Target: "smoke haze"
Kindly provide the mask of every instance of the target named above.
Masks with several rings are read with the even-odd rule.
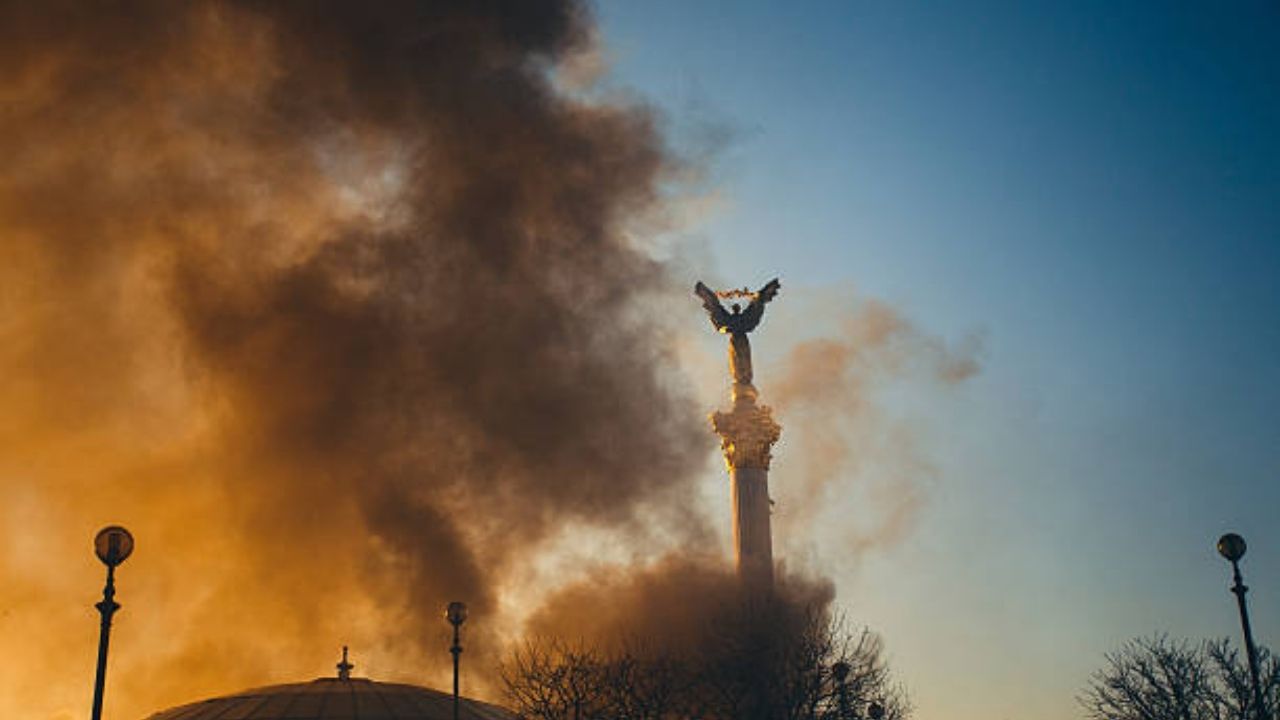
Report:
[[[665,183],[688,172],[665,148],[651,112],[556,89],[586,83],[599,71],[590,15],[580,2],[543,0],[440,2],[0,2],[0,491],[0,658],[0,718],[79,718],[89,711],[100,568],[89,541],[104,524],[123,523],[137,536],[137,550],[121,569],[106,713],[126,719],[216,693],[331,674],[342,644],[352,645],[357,676],[446,685],[448,630],[439,613],[450,599],[469,603],[463,692],[489,694],[502,641],[524,630],[608,639],[700,624],[734,586],[723,562],[686,553],[716,545],[717,528],[691,499],[716,443],[677,363],[676,330],[659,312],[673,296],[698,314],[686,282],[632,238],[663,223]],[[858,406],[860,357],[884,357],[882,338],[922,337],[890,329],[797,348],[786,369],[761,384],[809,464],[793,495],[818,499],[850,452],[818,421]],[[826,605],[830,582],[792,577],[785,584],[797,602]],[[566,574],[587,549],[611,561]],[[574,613],[585,604],[612,609],[582,624]],[[811,386],[825,372],[841,378],[829,393]]]
[[[556,94],[547,75],[559,60],[590,50],[590,18],[578,2],[261,2],[4,3],[0,13],[0,396],[0,481],[5,487],[4,656],[26,658],[5,673],[0,709],[4,717],[80,717],[88,703],[92,632],[93,560],[71,567],[98,526],[120,521],[138,536],[138,553],[120,572],[121,599],[108,700],[110,715],[128,717],[239,685],[312,676],[346,641],[376,660],[356,672],[441,679],[440,607],[462,598],[472,607],[471,645],[481,648],[504,599],[520,594],[501,580],[569,526],[604,527],[640,542],[655,531],[693,538],[707,530],[679,499],[712,447],[699,410],[671,386],[662,324],[638,300],[674,290],[662,268],[624,237],[625,227],[656,212],[660,178],[671,165],[645,109],[590,103]]]
[[[803,555],[804,544],[814,542],[814,526],[824,520],[839,527],[838,537],[830,538],[825,559],[845,558],[855,565],[867,551],[896,543],[908,535],[928,496],[927,480],[938,476],[910,423],[885,408],[885,395],[904,382],[915,388],[948,387],[963,383],[979,372],[983,337],[972,334],[953,346],[919,329],[896,309],[874,299],[827,298],[813,313],[838,313],[838,329],[827,336],[795,342],[769,370],[764,396],[774,405],[785,430],[775,466],[776,475],[786,480],[774,485],[778,501],[775,536],[791,541],[792,555]],[[833,509],[841,518],[830,518]]]

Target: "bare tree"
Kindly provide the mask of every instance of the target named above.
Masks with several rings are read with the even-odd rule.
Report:
[[[883,655],[883,642],[870,630],[850,631],[844,618],[821,607],[776,603],[767,607],[747,606],[726,614],[705,646],[708,654],[702,658],[700,684],[707,692],[712,711],[707,717],[740,719],[833,720],[865,716],[872,703],[880,705],[887,720],[904,720],[911,710],[904,690],[893,682]],[[836,671],[837,664],[847,669],[842,679]]]
[[[823,609],[778,605],[729,608],[708,625],[703,636],[676,649],[650,647],[636,642],[624,643],[615,651],[570,646],[558,640],[529,641],[515,651],[501,669],[509,701],[518,714],[534,720],[788,720],[848,720],[864,716],[873,702],[882,707],[884,720],[906,720],[911,710],[904,691],[892,682],[879,637],[867,630],[849,633],[842,618],[832,616]],[[834,672],[839,663],[845,672]]]
[[[669,654],[656,652],[633,642],[606,664],[601,677],[604,683],[604,697],[616,720],[662,720],[680,716],[690,687],[689,672],[686,663]]]
[[[1232,643],[1225,639],[1206,642],[1203,647],[1215,675],[1216,687],[1225,713],[1219,717],[1244,720],[1255,716],[1252,711],[1253,697],[1250,677],[1245,660]],[[1261,719],[1276,718],[1280,705],[1280,662],[1264,647],[1257,647],[1263,703]]]
[[[533,720],[663,720],[680,716],[678,710],[688,692],[688,672],[677,659],[669,655],[652,652],[638,643],[629,643],[616,652],[606,656],[597,649],[580,645],[571,645],[559,639],[528,640],[513,651],[500,669],[509,702],[523,717]]]
[[[1280,663],[1264,648],[1259,648],[1264,707],[1260,716],[1255,713],[1248,670],[1239,654],[1227,640],[1207,641],[1194,644],[1185,640],[1173,641],[1163,634],[1152,637],[1130,640],[1117,651],[1105,656],[1106,666],[1092,674],[1087,688],[1078,699],[1088,717],[1094,720],[1256,720],[1273,717],[1280,697]]]
[[[522,716],[534,720],[611,720],[604,687],[602,662],[593,649],[570,645],[558,640],[532,640],[518,647],[501,667],[500,672],[510,701]]]

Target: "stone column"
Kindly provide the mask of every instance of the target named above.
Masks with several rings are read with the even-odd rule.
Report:
[[[770,590],[773,584],[773,568],[770,520],[771,504],[768,491],[768,474],[772,445],[779,439],[781,427],[774,421],[769,407],[758,403],[756,390],[751,384],[735,384],[733,388],[733,406],[729,412],[715,412],[710,417],[714,429],[721,439],[723,452],[731,479],[733,507],[733,533],[737,570],[745,586],[753,590]]]

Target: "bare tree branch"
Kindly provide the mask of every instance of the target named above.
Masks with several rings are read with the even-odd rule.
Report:
[[[1105,666],[1092,674],[1087,687],[1078,700],[1088,717],[1094,720],[1256,720],[1252,707],[1252,692],[1248,670],[1237,650],[1226,639],[1193,644],[1185,640],[1174,641],[1163,635],[1130,640],[1118,651],[1105,655]],[[1280,663],[1264,648],[1259,648],[1264,703],[1264,718],[1272,718],[1280,704]]]
[[[568,644],[558,640],[530,641],[515,649],[501,669],[510,706],[528,720],[849,720],[864,716],[872,701],[883,706],[885,720],[907,720],[911,709],[904,690],[892,682],[879,637],[867,630],[849,631],[843,617],[833,617],[822,608],[781,604],[726,608],[695,643],[677,652],[630,641],[610,651]],[[848,670],[838,683],[832,668],[839,662]]]

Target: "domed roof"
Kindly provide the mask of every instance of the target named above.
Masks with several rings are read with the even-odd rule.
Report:
[[[362,678],[322,678],[310,682],[269,686],[177,707],[151,715],[147,720],[452,720],[452,694],[416,686],[377,682]],[[500,707],[461,697],[459,708],[459,720],[516,720],[516,715]]]

